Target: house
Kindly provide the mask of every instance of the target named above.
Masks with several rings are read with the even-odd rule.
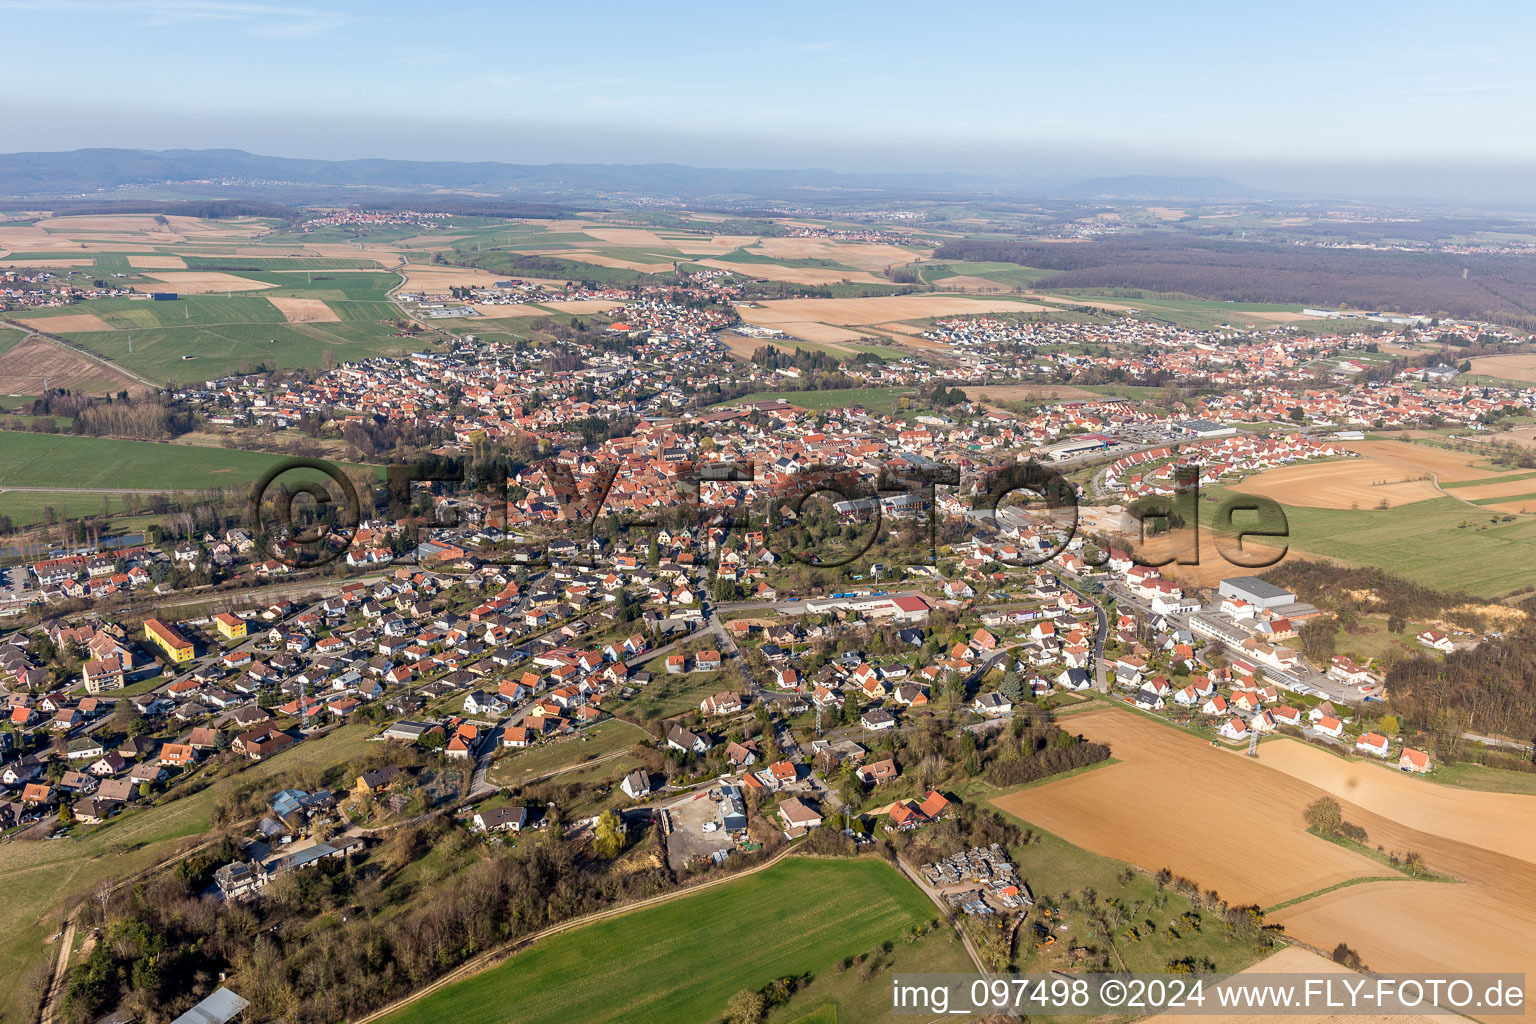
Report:
[[[1010,701],[999,693],[991,692],[978,694],[973,701],[972,708],[976,713],[989,716],[1001,716],[1011,714],[1013,709]]]
[[[620,784],[621,790],[632,799],[638,800],[646,798],[651,792],[648,773],[641,769],[637,769],[627,774]]]
[[[780,804],[778,810],[787,830],[807,830],[821,826],[823,820],[819,810],[795,797],[791,797]]]
[[[895,828],[899,830],[907,830],[938,820],[946,814],[949,806],[949,800],[936,790],[931,790],[921,802],[910,800],[900,801],[892,805],[889,813]]]
[[[750,740],[743,742],[730,742],[725,749],[727,760],[735,767],[746,767],[758,762],[758,752],[755,741]]]
[[[498,715],[507,708],[499,693],[492,694],[481,691],[473,691],[465,696],[463,703],[463,709],[467,714],[486,715]]]
[[[1302,723],[1302,715],[1298,709],[1286,706],[1273,707],[1269,712],[1278,726],[1285,726],[1300,727]]]
[[[117,801],[103,799],[95,797],[87,797],[73,803],[71,810],[76,821],[86,824],[100,824],[121,806]]]
[[[505,805],[476,813],[473,818],[476,828],[488,834],[509,831],[519,832],[527,824],[527,810],[524,806]]]
[[[896,720],[890,713],[878,708],[874,708],[863,713],[860,719],[861,724],[866,730],[877,731],[892,729],[896,726]]]
[[[1247,725],[1239,718],[1234,717],[1230,719],[1217,730],[1222,737],[1232,740],[1240,741],[1248,738],[1249,732]]]
[[[286,733],[271,728],[257,728],[237,736],[231,743],[231,750],[245,755],[254,761],[260,761],[294,744],[296,740]]]
[[[401,770],[396,765],[385,765],[378,768],[366,770],[358,776],[354,784],[353,792],[359,796],[375,794],[385,789],[403,777]]]
[[[706,650],[698,653],[695,658],[695,671],[718,671],[721,665],[721,653],[717,650]]]
[[[219,634],[228,640],[241,639],[247,637],[247,625],[246,621],[230,613],[223,613],[214,617],[214,623]]]
[[[1400,769],[1417,773],[1428,773],[1432,767],[1429,755],[1425,752],[1404,747],[1398,763]]]
[[[82,666],[82,680],[88,693],[93,694],[123,688],[124,678],[122,662],[119,657],[109,657],[104,659],[88,661]]]
[[[1431,629],[1427,629],[1417,634],[1416,639],[1421,645],[1446,653],[1454,650],[1454,644],[1446,634]]]
[[[1357,740],[1354,748],[1361,752],[1372,754],[1379,757],[1387,757],[1389,752],[1389,743],[1386,737],[1372,732],[1363,733]]]
[[[1164,706],[1164,700],[1150,689],[1144,687],[1140,689],[1132,700],[1135,706],[1143,710],[1161,710]]]
[[[728,692],[723,692],[706,697],[700,704],[700,711],[706,715],[725,715],[739,713],[743,708],[743,701],[739,694]]]
[[[127,777],[128,781],[136,786],[145,783],[153,785],[162,782],[168,777],[164,768],[156,764],[146,761],[135,765],[130,769]]]
[[[1321,734],[1335,738],[1342,736],[1343,730],[1343,722],[1338,718],[1326,715],[1315,720],[1314,729]]]
[[[706,736],[688,731],[677,725],[673,725],[667,734],[667,746],[675,749],[702,754],[707,752],[711,745]]]
[[[99,741],[89,737],[81,737],[70,742],[67,748],[67,756],[69,760],[95,760],[102,757],[106,752]]]
[[[55,801],[55,791],[50,785],[44,782],[29,782],[22,788],[21,802],[30,806],[37,806],[52,805]]]
[[[862,783],[877,785],[896,779],[900,773],[893,759],[887,759],[882,761],[860,766],[856,771],[857,776]]]
[[[128,761],[119,753],[114,751],[99,758],[90,764],[86,770],[101,778],[109,778],[124,770],[128,765]]]
[[[195,762],[196,758],[196,750],[189,744],[165,743],[161,746],[158,756],[158,765],[172,767],[184,767]]]

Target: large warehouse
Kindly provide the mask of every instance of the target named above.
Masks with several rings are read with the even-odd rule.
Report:
[[[1218,587],[1218,595],[1224,598],[1237,598],[1263,609],[1275,608],[1295,604],[1297,599],[1295,594],[1257,577],[1247,576],[1221,580]]]

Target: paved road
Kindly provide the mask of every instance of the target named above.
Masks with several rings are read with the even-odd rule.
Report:
[[[1463,732],[1462,738],[1468,740],[1481,743],[1488,746],[1517,750],[1528,755],[1534,749],[1531,743],[1477,734],[1469,732]]]
[[[1107,671],[1103,657],[1109,629],[1107,613],[1090,592],[1073,585],[1074,576],[1063,569],[1053,575],[1066,588],[1083,600],[1093,604],[1097,619],[1097,630],[1092,644],[1091,655],[1095,669],[1095,686],[1102,693],[1108,693]]]

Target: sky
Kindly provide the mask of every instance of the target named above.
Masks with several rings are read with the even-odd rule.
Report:
[[[1370,188],[1536,197],[1536,65],[1527,52],[1536,32],[1536,5],[1525,3],[1124,3],[803,3],[467,2],[274,3],[225,0],[0,0],[6,46],[7,119],[0,149],[18,151],[108,146],[139,148],[234,148],[280,156],[624,163],[671,162],[700,166],[868,171],[958,171],[1008,175],[1223,174],[1257,187],[1305,191]]]

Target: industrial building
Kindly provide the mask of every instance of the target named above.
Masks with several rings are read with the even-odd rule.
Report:
[[[1264,580],[1257,577],[1248,576],[1225,579],[1218,584],[1218,594],[1224,598],[1234,598],[1242,600],[1260,609],[1274,609],[1296,604],[1296,595]]]

